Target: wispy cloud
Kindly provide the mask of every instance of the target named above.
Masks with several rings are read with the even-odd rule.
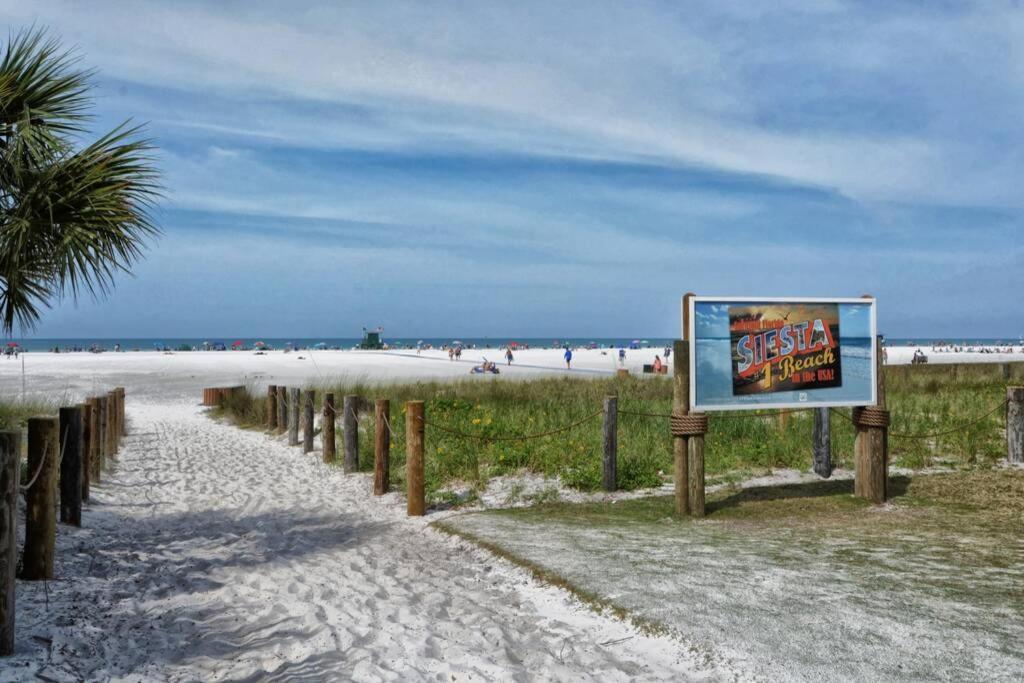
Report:
[[[619,297],[624,288],[671,312],[679,290],[784,293],[874,293],[902,300],[953,290],[952,274],[972,278],[971,291],[981,294],[1010,286],[1021,265],[1024,81],[1024,16],[1013,2],[970,5],[822,2],[753,3],[335,3],[75,2],[0,2],[10,25],[44,25],[79,47],[87,63],[100,69],[99,125],[130,116],[152,122],[167,178],[169,237],[154,256],[157,264],[197,262],[183,237],[203,233],[202,250],[230,250],[239,233],[254,225],[249,250],[214,257],[245,274],[316,239],[324,277],[340,271],[383,274],[397,287],[449,283],[464,290],[474,282],[496,290],[489,305],[513,306],[512,288],[556,289],[582,307],[619,302],[622,325],[676,328]],[[963,260],[996,264],[1000,270],[968,269]],[[949,308],[925,304],[934,321]],[[290,287],[283,267],[275,286]],[[537,321],[548,310],[535,300]],[[145,277],[166,277],[155,267]]]

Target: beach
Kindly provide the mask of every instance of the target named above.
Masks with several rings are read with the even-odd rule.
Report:
[[[610,377],[622,366],[635,375],[642,375],[643,365],[652,363],[656,355],[663,356],[663,348],[627,349],[625,363],[620,367],[616,349],[574,349],[571,369],[566,369],[562,349],[528,349],[516,351],[511,366],[505,363],[503,349],[464,349],[460,360],[448,360],[447,352],[441,349],[372,351],[346,350],[272,350],[259,355],[254,351],[137,351],[93,353],[83,352],[65,353],[35,352],[0,358],[0,391],[13,398],[22,395],[22,365],[24,361],[24,385],[26,397],[60,396],[75,400],[116,385],[125,387],[129,394],[162,399],[198,399],[203,387],[247,384],[261,389],[268,385],[326,385],[340,379],[359,380],[369,383],[463,379],[472,377],[476,381],[529,378],[543,376]],[[984,352],[932,352],[930,347],[896,346],[887,348],[887,364],[908,365],[919,347],[932,363],[993,363],[1024,362],[1024,347],[1015,346],[1012,353]],[[497,363],[500,375],[471,375],[470,370],[485,359]]]
[[[561,679],[643,680],[749,678],[751,674],[728,649],[697,650],[685,639],[645,634],[626,621],[592,611],[563,590],[540,583],[522,569],[467,542],[440,533],[421,519],[406,518],[404,499],[396,493],[373,498],[371,474],[348,475],[286,445],[285,437],[240,429],[211,419],[198,404],[202,387],[242,384],[260,388],[268,384],[317,385],[344,378],[375,382],[466,380],[488,382],[547,376],[608,377],[619,367],[614,351],[577,350],[567,370],[560,349],[519,350],[511,367],[502,364],[499,350],[465,350],[460,361],[449,360],[445,351],[376,351],[214,352],[32,353],[0,361],[0,390],[10,397],[21,395],[23,360],[26,397],[71,403],[118,386],[126,387],[128,431],[124,448],[84,509],[84,528],[58,527],[56,580],[46,583],[17,582],[17,652],[0,673],[0,680],[47,679],[272,680],[321,675],[383,680],[527,677],[540,674]],[[998,362],[1024,360],[1024,355],[944,354],[933,362]],[[625,367],[637,375],[662,349],[629,350]],[[470,369],[486,358],[500,362],[501,375],[470,375]],[[909,363],[914,349],[889,349],[889,362]]]

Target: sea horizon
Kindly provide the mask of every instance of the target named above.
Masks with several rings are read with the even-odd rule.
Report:
[[[350,349],[360,344],[362,339],[358,337],[270,337],[248,336],[184,336],[180,337],[65,337],[9,338],[4,345],[17,344],[23,351],[51,351],[56,347],[62,352],[71,349],[90,350],[93,346],[105,350],[113,350],[116,345],[123,351],[182,350],[186,346],[199,350],[223,344],[229,351],[233,343],[241,341],[241,349],[251,350],[258,341],[273,349],[294,348],[310,348],[321,344],[328,348]],[[522,347],[548,348],[558,346],[584,347],[594,345],[600,348],[636,346],[654,348],[670,345],[674,339],[669,337],[617,336],[590,337],[577,335],[560,337],[472,336],[432,337],[403,336],[382,338],[383,342],[394,348],[413,348],[418,345],[438,347],[458,342],[465,347],[496,348],[513,342]],[[941,343],[959,346],[980,346],[1021,345],[1021,337],[885,337],[887,346],[928,346]]]

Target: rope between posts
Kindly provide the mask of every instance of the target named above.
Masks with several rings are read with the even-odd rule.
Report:
[[[809,411],[812,408],[803,408],[799,409],[789,409],[776,411],[769,413],[732,413],[728,414],[718,413],[710,413],[709,416],[715,419],[726,419],[763,418]],[[666,419],[672,419],[672,414],[651,413],[622,410],[618,410],[618,414],[642,417]]]
[[[444,432],[464,438],[493,442],[504,441],[522,441],[540,438],[568,431],[585,423],[601,415],[604,410],[598,410],[577,421],[561,427],[543,432],[526,435],[510,436],[493,436],[473,434],[469,434],[434,423],[423,420],[424,425],[438,429]]]
[[[977,418],[951,429],[932,433],[918,434],[889,433],[888,436],[892,438],[908,440],[920,440],[940,437],[957,433],[979,424],[1006,406],[1008,401],[1004,400],[989,411]],[[851,416],[837,409],[831,408],[831,412],[842,417],[848,421],[855,424]]]
[[[46,454],[42,457],[35,473],[30,481],[25,485],[20,487],[22,491],[27,491],[34,485],[40,474],[46,459]],[[65,437],[62,441],[58,460],[55,467],[59,469],[59,468],[63,458],[64,450],[67,440],[67,428],[64,435]]]

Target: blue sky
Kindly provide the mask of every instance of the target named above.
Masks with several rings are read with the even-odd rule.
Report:
[[[146,122],[158,146],[167,197],[157,216],[165,234],[105,302],[63,302],[46,316],[35,336],[357,336],[362,325],[381,325],[393,336],[672,336],[678,334],[680,294],[756,296],[878,296],[880,330],[890,336],[1016,336],[1024,331],[1019,294],[1024,267],[1024,11],[1018,3],[871,2],[683,3],[454,3],[68,2],[0,2],[9,27],[47,26],[97,69],[97,131],[127,118]]]

